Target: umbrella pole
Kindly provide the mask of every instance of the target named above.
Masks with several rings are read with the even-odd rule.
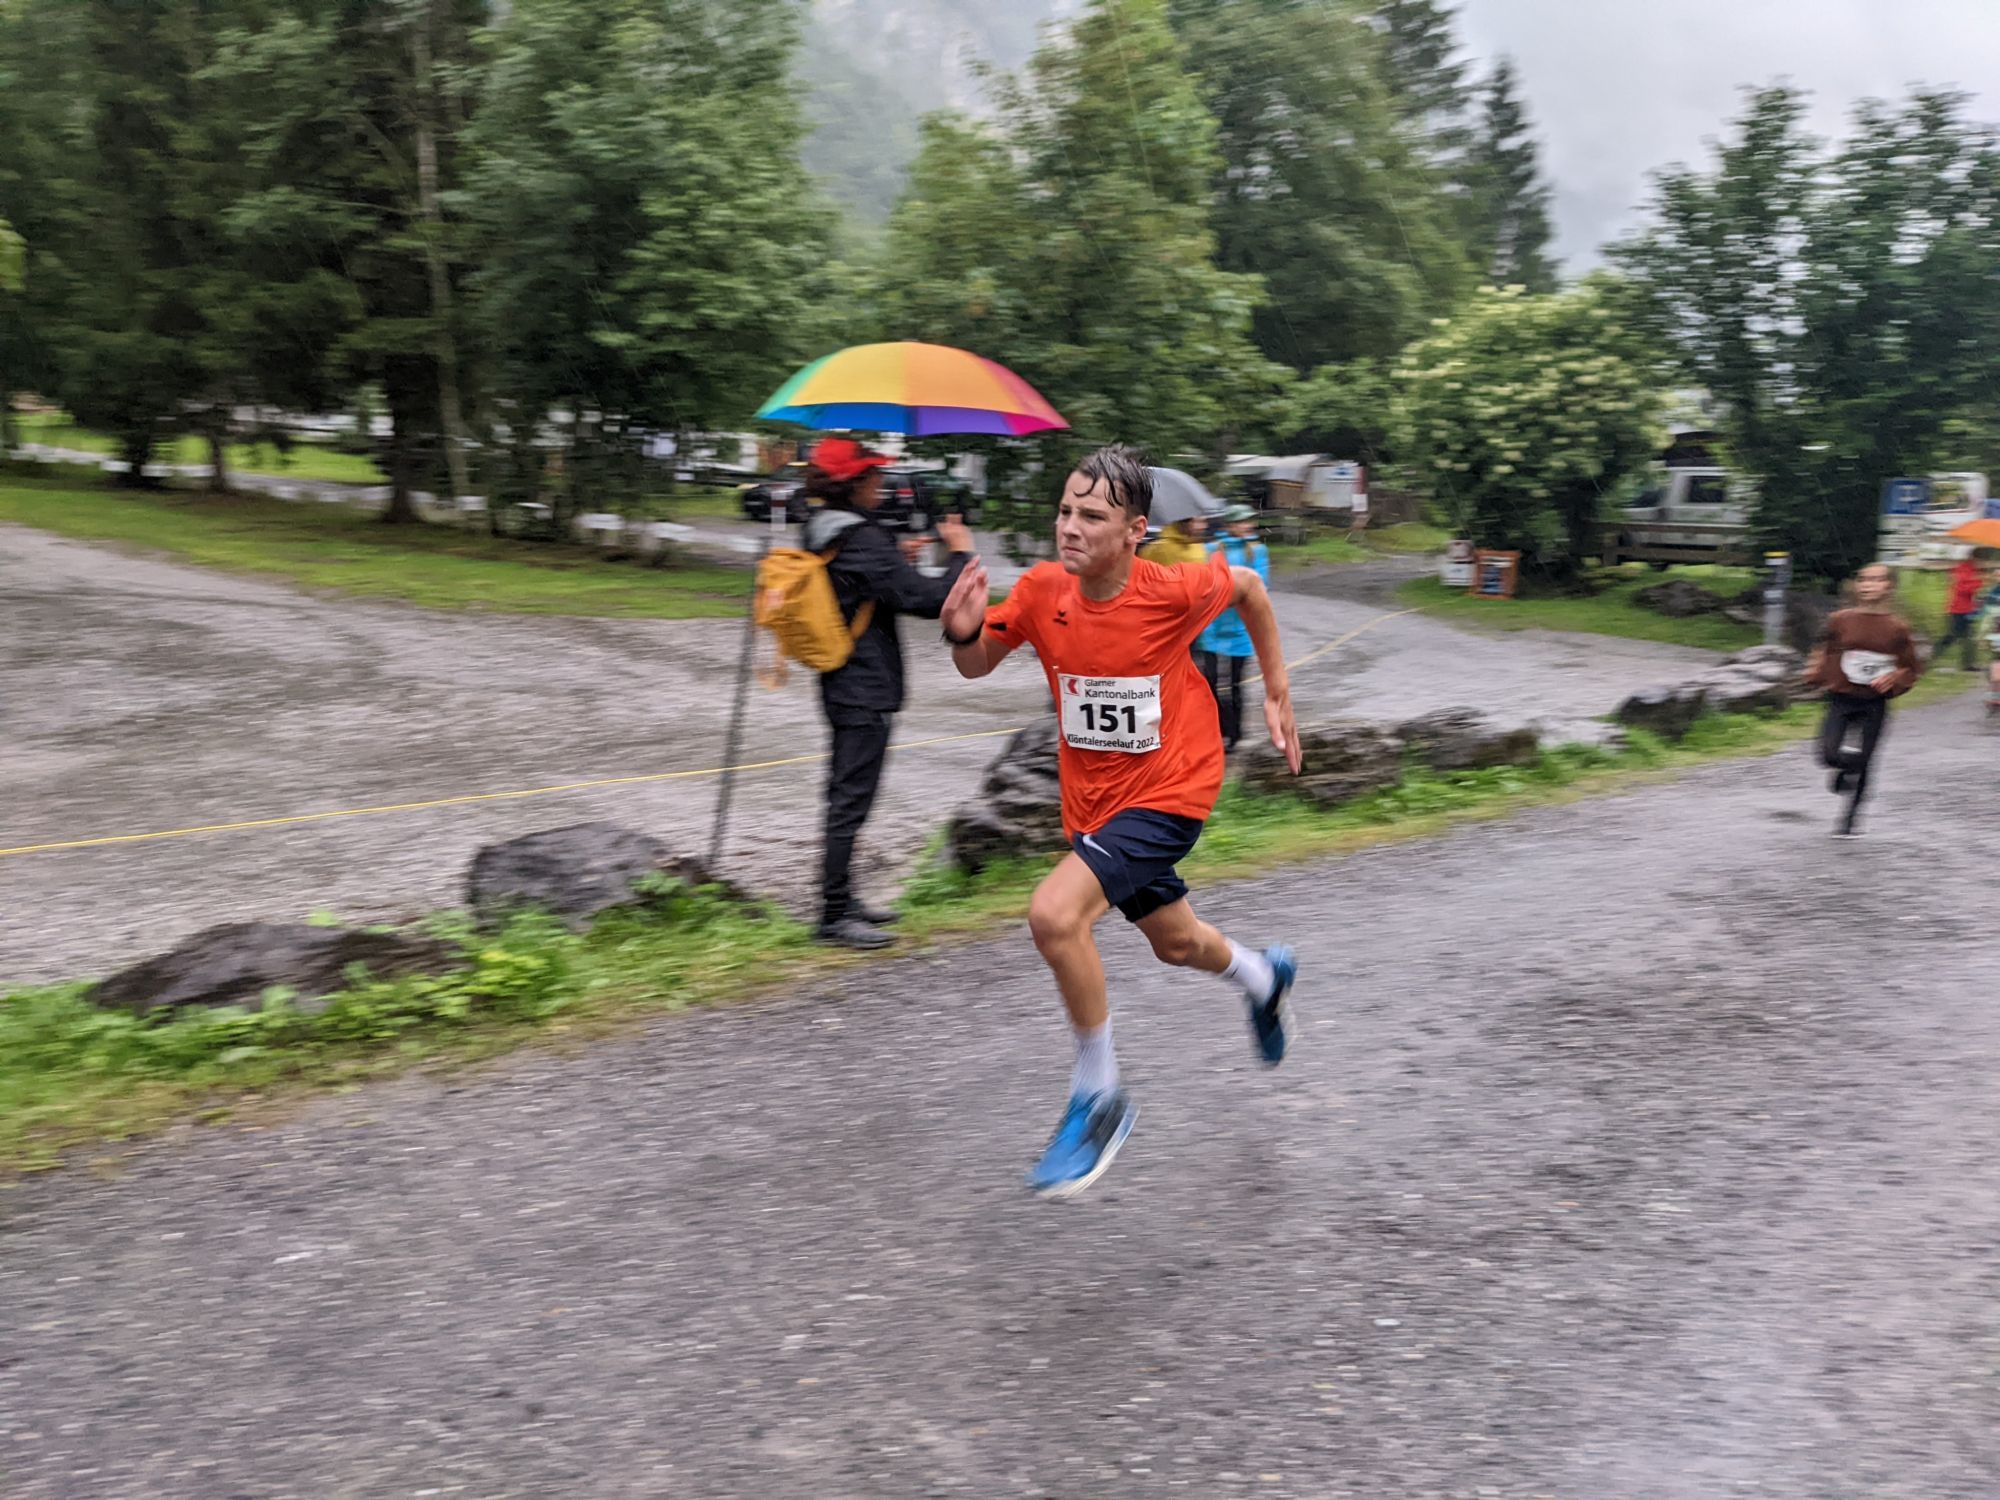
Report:
[[[755,644],[756,574],[753,568],[751,597],[746,612],[734,692],[733,706],[724,749],[720,787],[707,864],[707,873],[711,879],[718,879],[731,803]],[[771,543],[767,538],[764,551],[768,553]]]

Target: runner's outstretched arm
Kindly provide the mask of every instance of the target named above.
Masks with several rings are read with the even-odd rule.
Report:
[[[954,663],[963,678],[976,679],[988,675],[1009,652],[1011,645],[984,631],[990,588],[988,574],[984,564],[975,558],[960,573],[947,598],[940,616],[946,638],[951,642]]]
[[[1231,569],[1235,590],[1232,602],[1249,631],[1264,683],[1264,716],[1273,746],[1284,755],[1293,774],[1300,772],[1302,762],[1286,669],[1274,609],[1262,579],[1252,568],[1236,567]]]

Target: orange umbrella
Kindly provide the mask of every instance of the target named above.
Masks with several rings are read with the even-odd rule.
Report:
[[[1970,544],[1976,547],[2000,549],[2000,518],[1981,518],[1961,525],[1948,534],[1949,539]]]

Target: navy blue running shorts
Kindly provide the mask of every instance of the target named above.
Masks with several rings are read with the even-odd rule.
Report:
[[[1129,809],[1114,816],[1106,825],[1091,833],[1072,836],[1071,847],[1097,878],[1109,903],[1133,924],[1187,896],[1189,890],[1174,868],[1194,847],[1204,827],[1200,820],[1142,809]]]

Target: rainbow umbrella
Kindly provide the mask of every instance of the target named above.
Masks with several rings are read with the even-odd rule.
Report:
[[[848,429],[922,436],[949,434],[1024,435],[1067,427],[1067,423],[1026,381],[997,363],[953,347],[908,341],[853,346],[808,364],[783,385],[757,412],[758,418],[796,423],[819,429]]]

